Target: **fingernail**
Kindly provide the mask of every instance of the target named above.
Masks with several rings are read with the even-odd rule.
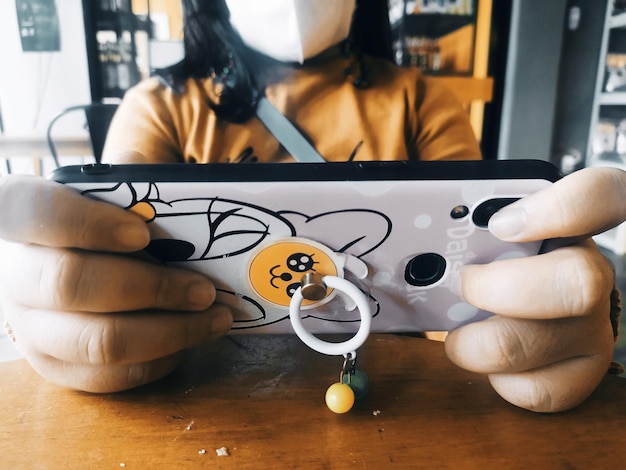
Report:
[[[218,334],[225,334],[231,329],[233,322],[233,318],[231,312],[227,308],[223,307],[223,308],[216,309],[215,313],[211,321],[211,329],[213,333]]]
[[[214,287],[208,282],[201,282],[195,282],[190,285],[187,291],[187,301],[192,305],[202,309],[208,308],[213,303],[215,295]]]
[[[501,209],[492,216],[489,222],[488,227],[490,232],[497,237],[504,240],[510,239],[522,234],[526,223],[526,213],[520,205],[511,205]]]
[[[448,288],[452,293],[456,295],[463,301],[462,283],[461,272],[462,268],[460,268],[451,272],[448,278]]]
[[[150,242],[150,235],[148,230],[146,227],[136,224],[124,224],[115,228],[114,235],[118,242],[130,249],[136,249],[138,250],[143,248]]]

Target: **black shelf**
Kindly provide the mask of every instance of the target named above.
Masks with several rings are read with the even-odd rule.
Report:
[[[477,2],[473,8],[471,14],[431,13],[406,13],[392,25],[392,37],[394,41],[394,51],[396,63],[405,66],[417,66],[425,73],[433,75],[472,75],[473,64],[470,64],[468,70],[452,70],[445,64],[441,64],[441,53],[438,41],[442,38],[469,25],[475,25],[477,20]],[[472,41],[475,41],[475,32]]]
[[[132,13],[130,0],[126,3],[124,8],[112,9],[104,9],[99,7],[100,3],[92,0],[83,0],[83,12],[92,102],[100,102],[113,98],[122,98],[126,90],[141,80],[142,76],[137,59],[139,55],[138,48],[140,44],[136,37],[138,33],[147,34],[148,38],[152,36],[150,16],[138,16]],[[100,39],[99,32],[112,32],[115,36],[107,35],[107,39]]]
[[[459,15],[435,13],[421,13],[406,15],[394,25],[394,32],[407,36],[415,36],[424,37],[432,39],[438,39],[468,25],[475,23],[475,15]]]
[[[128,12],[118,11],[119,12],[105,11],[99,11],[94,12],[94,26],[97,31],[107,30],[108,31],[132,31],[130,32],[141,31],[150,32],[150,24],[147,20]]]

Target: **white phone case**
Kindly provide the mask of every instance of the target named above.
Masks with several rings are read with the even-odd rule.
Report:
[[[501,207],[551,184],[560,177],[555,167],[540,160],[466,162],[354,162],[342,163],[167,165],[90,165],[59,168],[50,178],[69,185],[86,196],[110,202],[142,215],[151,230],[152,240],[147,251],[166,264],[200,271],[212,279],[218,291],[218,301],[230,305],[235,318],[234,331],[284,333],[293,332],[288,318],[291,295],[307,272],[336,276],[350,281],[366,294],[373,312],[372,331],[408,332],[449,330],[491,315],[463,302],[448,288],[459,266],[539,253],[541,243],[506,243],[494,238],[485,227],[491,215]],[[321,299],[303,301],[303,321],[309,331],[318,333],[356,332],[361,318],[351,299],[330,288]]]

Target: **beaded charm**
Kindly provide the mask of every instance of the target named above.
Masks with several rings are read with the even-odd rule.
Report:
[[[340,375],[340,381],[331,385],[327,390],[325,398],[328,408],[332,411],[339,414],[349,411],[352,407],[356,399],[359,399],[365,396],[369,388],[369,380],[366,373],[355,368],[356,360],[356,352],[352,352],[345,355],[343,366]]]
[[[326,404],[331,411],[340,414],[345,413],[351,409],[356,399],[361,398],[366,394],[369,388],[369,381],[367,375],[362,371],[355,368],[356,358],[356,351],[365,341],[368,337],[371,325],[371,311],[366,297],[355,285],[344,279],[333,276],[307,276],[302,281],[302,285],[293,294],[290,305],[290,319],[295,332],[303,342],[313,349],[321,353],[329,355],[344,355],[344,360],[339,380],[328,388],[325,396]],[[356,335],[347,341],[339,343],[330,343],[319,339],[304,329],[300,315],[300,307],[304,298],[303,290],[315,292],[315,297],[320,298],[328,287],[336,289],[351,297],[358,307],[361,318],[361,325]]]

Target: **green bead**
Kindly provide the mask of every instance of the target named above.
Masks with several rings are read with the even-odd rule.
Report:
[[[369,389],[369,380],[367,374],[359,369],[355,369],[352,374],[345,373],[343,376],[343,383],[349,385],[353,391],[356,399],[364,397]]]

